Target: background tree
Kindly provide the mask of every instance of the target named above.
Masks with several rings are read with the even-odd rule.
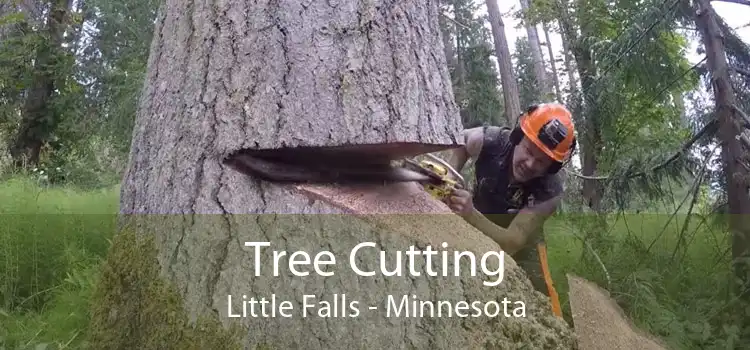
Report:
[[[526,15],[529,11],[530,5],[530,0],[520,0],[521,10],[520,15],[527,34],[527,41],[528,49],[531,55],[535,77],[539,86],[540,95],[538,97],[540,101],[548,102],[553,98],[552,91],[552,85],[549,80],[542,51],[540,38],[537,29],[537,22],[531,20],[530,15],[528,19]]]
[[[750,146],[750,141],[745,130],[750,124],[750,120],[737,103],[725,47],[723,41],[724,34],[709,1],[699,1],[694,7],[696,28],[700,31],[706,55],[706,66],[715,100],[716,107],[710,123],[716,123],[717,138],[721,141],[721,152],[724,172],[727,203],[726,207],[728,228],[732,236],[732,268],[735,278],[733,285],[735,295],[746,302],[750,300],[750,266],[747,261],[750,256],[750,231],[748,227],[747,215],[750,211],[750,176],[748,172],[748,163],[747,150]],[[750,329],[750,321],[745,317],[737,316],[736,320],[746,329]]]
[[[541,102],[542,92],[541,86],[538,82],[531,51],[528,40],[524,38],[520,38],[516,41],[514,57],[516,63],[514,69],[514,74],[518,77],[519,95],[521,106],[528,106],[532,104]]]
[[[444,10],[441,23],[442,33],[444,37],[445,51],[448,62],[452,63],[452,85],[456,101],[459,105],[463,126],[470,127],[488,124],[504,124],[508,120],[504,117],[497,71],[491,57],[493,53],[490,32],[485,25],[487,20],[476,15],[482,4],[469,0],[455,0],[451,9],[456,19],[449,21],[445,19],[450,11]],[[457,53],[454,58],[453,52]]]
[[[486,6],[488,14],[488,18],[491,26],[494,40],[494,47],[503,89],[505,111],[505,115],[508,125],[515,125],[517,117],[521,114],[521,108],[518,93],[518,87],[516,81],[516,77],[513,75],[511,58],[505,32],[505,27],[496,1],[492,0],[486,0]]]

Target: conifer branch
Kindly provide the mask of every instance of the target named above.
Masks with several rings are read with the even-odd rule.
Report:
[[[440,11],[440,15],[454,23],[461,26],[466,29],[471,29],[471,28],[464,24],[459,22],[452,18],[446,15],[445,13],[441,12]]]
[[[665,167],[679,158],[684,153],[691,148],[693,144],[707,134],[714,134],[717,124],[716,120],[713,120],[707,124],[681,147],[679,151],[675,152],[672,156],[663,162],[658,164],[650,169],[649,171],[642,171],[630,174],[625,178],[630,179],[638,177],[645,176],[649,173],[657,171]],[[566,172],[572,175],[585,180],[608,180],[612,178],[612,176],[589,176],[567,170],[565,170]]]

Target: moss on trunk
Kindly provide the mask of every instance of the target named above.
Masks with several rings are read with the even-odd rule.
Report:
[[[162,278],[156,256],[156,251],[151,235],[137,237],[133,229],[126,229],[115,236],[107,258],[102,267],[101,276],[92,300],[92,313],[90,331],[90,346],[94,349],[153,349],[157,350],[174,349],[241,349],[242,336],[239,328],[235,325],[227,329],[219,321],[217,315],[206,315],[191,323],[183,306],[183,299],[170,282]]]

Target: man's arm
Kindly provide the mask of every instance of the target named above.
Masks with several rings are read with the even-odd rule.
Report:
[[[562,201],[562,195],[564,190],[561,179],[556,175],[552,175],[539,182],[531,191],[535,199],[535,203],[531,206],[526,207],[519,211],[519,214],[523,213],[525,214],[534,213],[546,217],[553,215]]]
[[[519,251],[523,246],[526,240],[522,231],[524,226],[517,224],[521,222],[515,219],[508,228],[501,227],[490,220],[476,209],[473,208],[467,213],[461,215],[467,222],[497,243],[503,251],[511,255]]]
[[[562,200],[563,188],[558,176],[552,176],[541,182],[531,191],[535,198],[535,203],[520,210],[509,226],[509,232],[515,237],[509,238],[513,245],[519,249],[527,243],[529,238],[541,230],[546,220],[556,212]]]
[[[525,246],[530,238],[541,229],[548,218],[555,213],[561,202],[563,189],[561,183],[557,177],[553,176],[540,183],[532,192],[537,202],[520,210],[510,224],[507,230],[503,231],[496,228],[492,228],[485,222],[480,223],[480,219],[473,215],[469,215],[474,222],[478,224],[473,226],[479,228],[480,224],[486,234],[498,243],[502,249],[510,254],[514,254]]]
[[[562,200],[562,195],[557,195],[538,203],[536,203],[532,206],[525,207],[518,212],[520,214],[535,214],[540,215],[546,217],[550,216],[554,214],[558,208]]]
[[[462,135],[464,139],[464,145],[452,151],[450,156],[447,161],[456,171],[461,172],[466,163],[470,159],[476,159],[479,155],[483,145],[484,133],[482,127],[477,127],[475,128],[467,129],[462,132]]]
[[[475,209],[471,212],[464,215],[464,219],[492,239],[506,252],[512,255],[521,250],[532,236],[542,228],[546,220],[555,212],[561,197],[557,196],[534,206],[525,208],[519,211],[507,229],[501,227],[496,225]]]

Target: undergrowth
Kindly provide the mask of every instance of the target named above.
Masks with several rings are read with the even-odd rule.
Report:
[[[62,187],[54,188],[41,187],[36,181],[22,178],[14,178],[0,184],[0,272],[0,349],[44,349],[79,348],[84,344],[88,322],[89,298],[97,279],[98,265],[106,254],[115,225],[115,216],[118,206],[118,190],[114,189],[84,192]]]
[[[567,319],[571,320],[566,273],[572,273],[594,282],[606,289],[638,327],[660,338],[674,349],[739,349],[742,343],[747,341],[748,329],[742,330],[742,324],[747,318],[746,309],[731,292],[730,243],[725,232],[713,224],[710,218],[694,215],[686,222],[687,215],[643,214],[613,215],[609,217],[606,227],[588,240],[589,244],[584,243],[584,232],[590,232],[592,228],[581,230],[584,221],[590,224],[593,217],[566,215],[564,219],[556,219],[547,230],[550,267]]]
[[[639,214],[612,216],[604,232],[599,232],[589,246],[582,243],[583,232],[596,231],[590,225],[590,218],[559,215],[546,225],[550,265],[566,316],[570,320],[570,311],[565,274],[572,273],[593,281],[608,290],[638,326],[663,339],[676,349],[725,349],[737,344],[742,328],[734,321],[739,310],[744,313],[729,291],[729,255],[726,234],[695,215],[684,230],[685,216]],[[0,349],[43,349],[82,348],[86,345],[90,313],[89,299],[98,280],[99,267],[105,256],[114,230],[118,199],[118,189],[83,191],[60,187],[41,187],[37,182],[17,178],[0,183],[0,212],[4,221],[0,224]],[[593,257],[592,250],[601,261]]]

